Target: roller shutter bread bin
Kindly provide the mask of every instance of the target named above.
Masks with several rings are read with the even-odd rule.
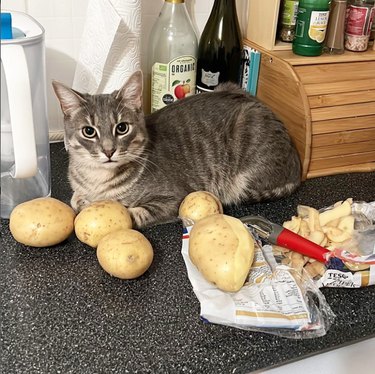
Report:
[[[257,97],[271,108],[284,123],[297,147],[303,166],[303,179],[341,173],[371,171],[375,171],[375,52],[371,47],[365,52],[346,52],[342,55],[334,56],[324,54],[317,57],[307,57],[295,55],[290,51],[269,51],[245,39],[244,44],[257,49],[262,53],[259,75]]]

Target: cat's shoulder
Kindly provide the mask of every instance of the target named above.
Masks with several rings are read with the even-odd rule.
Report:
[[[244,90],[237,84],[232,82],[226,82],[219,84],[214,90],[214,92],[224,92],[235,93],[240,94],[245,96],[246,94]]]
[[[230,82],[220,83],[212,92],[191,95],[181,100],[179,100],[162,108],[155,112],[147,115],[146,119],[148,123],[152,123],[157,120],[166,119],[172,116],[180,115],[181,113],[188,114],[192,117],[196,112],[205,107],[209,106],[218,108],[219,104],[221,107],[230,106],[232,109],[236,106],[240,107],[244,104],[257,103],[257,99],[245,91],[237,84]]]

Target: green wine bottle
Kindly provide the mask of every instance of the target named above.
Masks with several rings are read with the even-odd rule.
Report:
[[[242,39],[236,9],[236,5],[235,0],[215,0],[213,7],[200,39],[198,49],[197,72],[196,87],[197,85],[197,92],[203,92],[212,91],[220,83],[230,81],[240,84],[241,74],[242,50]]]

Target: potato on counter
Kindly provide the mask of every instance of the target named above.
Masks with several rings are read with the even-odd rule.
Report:
[[[126,207],[123,206],[120,202],[108,200],[101,201],[98,201],[91,204],[86,207],[77,215],[74,223],[76,236],[82,242],[94,248],[97,248],[99,242],[103,237],[112,232],[121,229],[127,229],[132,228],[132,222],[131,217]]]
[[[122,279],[133,279],[138,277],[145,273],[150,266],[153,260],[153,249],[150,243],[142,233],[132,229],[124,229],[110,233],[100,240],[97,249],[97,256],[99,263],[104,270],[113,276]]]
[[[253,262],[254,254],[254,241],[251,235],[247,229],[239,219],[229,216],[221,214],[214,214],[202,219],[195,223],[190,233],[189,248],[189,256],[192,262],[198,269],[207,281],[211,282],[223,291],[236,292],[243,286]]]
[[[74,224],[75,212],[70,206],[56,199],[49,197],[44,198],[37,198],[17,205],[13,210],[10,216],[10,230],[15,240],[23,244],[34,247],[44,247],[56,245],[69,237],[74,229]]]
[[[179,217],[183,219],[188,219],[196,222],[205,217],[214,214],[223,213],[222,205],[219,199],[213,194],[209,192],[205,191],[196,191],[187,195],[182,202],[179,208]]]

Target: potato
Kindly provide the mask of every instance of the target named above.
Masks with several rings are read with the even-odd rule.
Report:
[[[195,223],[190,233],[189,246],[189,255],[192,262],[198,269],[206,280],[214,284],[223,291],[236,292],[243,286],[252,264],[254,256],[254,241],[250,233],[239,219],[229,216],[221,214],[214,214],[202,219]]]
[[[44,247],[56,245],[69,237],[74,229],[74,224],[75,212],[70,206],[54,198],[48,197],[43,198],[37,198],[20,204],[15,207],[11,213],[10,218],[10,230],[15,240],[23,244],[34,247]]]
[[[179,210],[179,217],[183,219],[189,219],[196,222],[205,217],[214,214],[223,213],[222,205],[219,199],[213,194],[209,192],[203,191],[198,191],[190,193],[186,196],[180,205]]]
[[[126,207],[123,206],[120,202],[108,200],[101,201],[98,201],[91,204],[84,208],[77,216],[74,223],[76,236],[82,242],[94,248],[97,248],[99,242],[103,237],[112,232],[121,229],[125,229],[132,228],[132,222],[131,217]]]
[[[142,275],[150,266],[153,260],[153,249],[150,243],[144,235],[137,231],[132,229],[123,229],[111,233],[102,238],[99,243],[97,249],[97,256],[99,263],[104,270],[113,276],[122,279],[133,279]]]

